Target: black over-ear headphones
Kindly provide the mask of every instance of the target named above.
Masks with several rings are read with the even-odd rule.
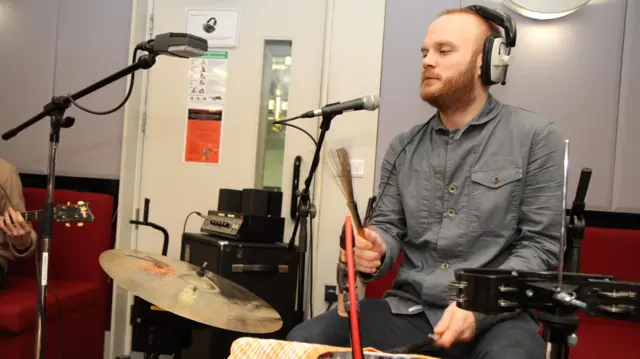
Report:
[[[510,16],[500,11],[496,10],[480,5],[472,5],[465,8],[474,12],[483,18],[495,24],[503,29],[504,33],[504,37],[491,35],[485,40],[482,57],[482,64],[481,79],[484,84],[488,86],[500,83],[504,85],[506,81],[507,70],[510,62],[510,56],[511,48],[515,47],[516,43],[516,23]]]
[[[207,33],[211,33],[215,31],[216,30],[217,20],[215,17],[211,17],[204,25],[203,23],[203,30]]]

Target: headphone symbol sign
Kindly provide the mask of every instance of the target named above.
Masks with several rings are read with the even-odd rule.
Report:
[[[216,30],[217,20],[215,17],[211,17],[207,22],[203,24],[203,30],[207,33],[211,33],[215,31]]]

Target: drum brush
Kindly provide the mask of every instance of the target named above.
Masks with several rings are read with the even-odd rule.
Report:
[[[440,335],[435,333],[431,334],[428,334],[427,339],[417,342],[401,347],[386,351],[387,353],[394,354],[412,354],[425,352],[434,350],[433,343],[440,339]]]
[[[353,220],[356,233],[359,237],[364,237],[364,231],[362,222],[354,196],[353,183],[350,162],[350,156],[349,151],[343,147],[336,149],[331,149],[329,162],[333,177],[336,181],[346,201],[348,209]],[[338,312],[340,316],[347,317],[346,306],[344,300],[348,289],[347,281],[346,238],[344,225],[340,238],[340,252],[337,270],[338,298]]]

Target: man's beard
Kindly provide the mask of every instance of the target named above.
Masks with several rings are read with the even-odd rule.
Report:
[[[474,86],[476,78],[475,58],[472,59],[464,72],[454,77],[440,80],[440,88],[436,91],[429,89],[424,89],[424,81],[421,84],[421,89],[420,94],[422,99],[430,104],[434,107],[443,112],[453,112],[465,108],[475,100]],[[428,73],[427,75],[432,76],[436,74]],[[424,73],[422,79],[424,80]]]

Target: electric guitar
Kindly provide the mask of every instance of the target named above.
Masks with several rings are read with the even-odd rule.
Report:
[[[53,218],[55,222],[65,222],[67,227],[71,227],[70,222],[78,222],[77,227],[82,227],[85,222],[93,222],[94,218],[93,213],[90,211],[89,204],[79,200],[76,205],[71,205],[69,201],[67,205],[59,205],[53,208]],[[43,215],[43,210],[33,210],[31,211],[21,212],[22,217],[28,222],[36,221],[42,219]],[[1,220],[3,216],[0,216]]]

